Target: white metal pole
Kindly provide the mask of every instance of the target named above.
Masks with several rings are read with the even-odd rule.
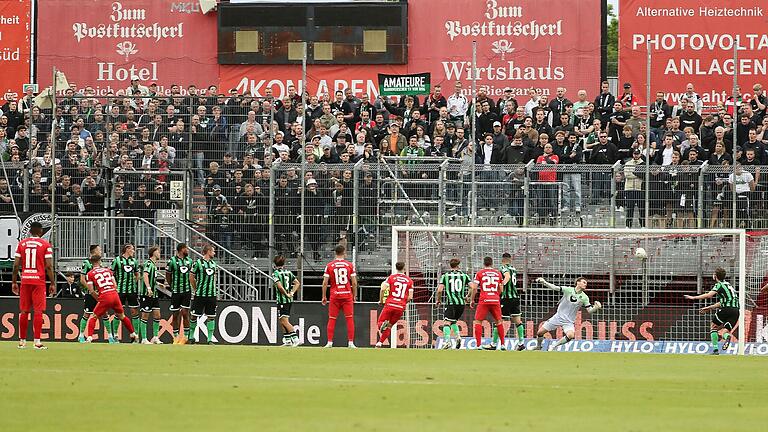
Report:
[[[301,176],[300,182],[301,186],[300,201],[301,216],[300,221],[300,242],[298,268],[300,282],[302,287],[304,286],[305,239],[306,212],[305,205],[306,175],[306,153],[304,147],[306,143],[306,133],[305,129],[307,112],[306,108],[307,80],[307,42],[303,41],[302,72],[301,91],[302,93],[301,102],[303,110],[302,121],[302,132],[300,136]],[[303,301],[303,288],[300,292],[300,297]]]
[[[746,332],[745,323],[746,288],[746,243],[747,239],[746,235],[746,231],[742,230],[739,235],[739,310],[740,312],[738,322],[738,355],[745,355]]]
[[[391,271],[393,274],[396,270],[396,264],[398,260],[399,248],[399,236],[398,226],[392,226],[391,241]],[[394,323],[390,335],[390,348],[397,348],[396,338],[397,334],[397,323]],[[409,251],[405,251],[406,255]]]
[[[650,39],[647,43],[647,65],[646,88],[647,102],[646,135],[646,145],[647,151],[645,167],[645,207],[644,211],[645,227],[650,227],[650,161],[651,131],[650,123],[651,111],[651,67],[652,63]]]
[[[734,35],[734,51],[733,55],[734,63],[733,88],[734,108],[733,125],[733,154],[734,158],[736,153],[735,149],[738,144],[738,137],[739,113],[739,108],[737,104],[737,97],[736,93],[738,84],[738,66],[737,66],[739,43],[738,35]],[[736,167],[732,167],[734,180],[731,186],[732,198],[732,213],[731,217],[732,221],[731,225],[733,229],[738,225],[736,220],[737,212],[737,207],[736,203],[737,197],[736,190],[736,179],[735,168]],[[734,159],[734,166],[736,162]]]
[[[475,225],[477,209],[477,199],[476,172],[476,167],[474,158],[477,151],[476,126],[477,99],[476,88],[477,71],[476,66],[477,42],[473,40],[472,47],[472,66],[471,71],[472,87],[471,98],[472,96],[471,121],[471,138],[473,146],[471,165],[472,169],[471,174],[471,200],[469,200],[471,225]]]

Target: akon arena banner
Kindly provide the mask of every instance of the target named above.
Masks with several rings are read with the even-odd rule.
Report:
[[[688,341],[671,341],[664,338],[664,332],[684,318],[685,310],[671,307],[663,317],[655,321],[637,321],[635,316],[628,315],[618,320],[585,320],[579,313],[575,325],[577,341],[559,350],[570,351],[701,354],[707,352],[708,326],[690,329]],[[271,302],[241,302],[219,301],[215,339],[220,344],[280,345],[283,332],[279,327],[277,306]],[[430,305],[409,305],[409,313],[419,316],[399,321],[397,325],[396,344],[401,347],[408,346],[426,348],[442,346],[442,329],[445,322],[439,318],[433,318]],[[49,299],[43,326],[43,339],[55,341],[76,341],[79,333],[78,325],[83,305],[82,298]],[[290,321],[298,327],[298,336],[305,346],[321,346],[326,344],[328,309],[318,302],[295,302],[292,308]],[[377,341],[377,321],[382,308],[375,303],[355,303],[355,344],[360,347],[372,347]],[[764,307],[747,312],[748,353],[768,355],[768,309]],[[13,340],[18,338],[18,297],[0,297],[0,340]],[[526,346],[532,349],[537,326],[555,312],[556,304],[551,310],[541,311],[544,315],[524,316]],[[161,300],[160,339],[169,344],[172,340],[172,324],[167,300]],[[468,308],[457,323],[464,338],[463,349],[476,346],[471,330],[471,322],[474,311]],[[338,346],[346,346],[346,321],[341,318],[337,321],[334,344]],[[483,322],[483,341],[487,342],[491,335],[491,327],[488,322]],[[97,341],[104,340],[105,332],[97,322]],[[205,339],[205,326],[198,326],[200,339]],[[512,339],[507,339],[508,348],[512,348]],[[554,337],[563,337],[559,329]],[[127,340],[127,336],[121,333],[123,340]]]
[[[309,65],[307,88],[312,96],[348,87],[356,94],[366,91],[371,97],[378,95],[378,74],[402,74],[431,72],[432,86],[441,84],[445,95],[451,94],[455,81],[461,81],[466,93],[471,86],[472,42],[477,40],[477,84],[493,98],[501,97],[505,88],[509,86],[519,101],[525,101],[528,88],[533,86],[550,95],[558,87],[565,87],[572,99],[580,88],[593,93],[599,88],[601,57],[601,0],[452,0],[448,2],[437,0],[409,0],[408,5],[408,65],[373,66],[359,65]],[[242,92],[262,96],[266,88],[271,88],[275,96],[285,95],[287,87],[292,84],[301,89],[301,67],[297,65],[221,65],[220,82],[223,89],[236,88]]]
[[[704,105],[715,105],[726,100],[732,93],[734,71],[738,73],[738,80],[745,98],[750,98],[754,83],[765,83],[765,77],[768,73],[768,3],[762,0],[717,0],[713,2],[703,2],[696,0],[621,0],[619,6],[619,81],[632,83],[640,104],[644,103],[646,94],[647,45],[649,41],[652,56],[651,83],[652,92],[663,91],[670,103],[677,103],[685,91],[687,83],[693,83],[696,92],[702,96]],[[734,64],[734,47],[738,44],[739,50]]]
[[[159,85],[161,91],[168,91],[171,84],[206,86],[218,83],[218,67],[216,55],[216,14],[202,15],[196,1],[146,0],[38,0],[38,22],[45,23],[38,28],[38,81],[41,89],[51,84],[53,66],[64,72],[70,83],[82,88],[88,85],[93,86],[99,97],[110,91],[124,90],[128,86],[132,77],[137,77],[145,87],[154,82]]]
[[[23,84],[30,82],[31,35],[30,22],[30,0],[7,0],[0,2],[0,104],[5,103],[12,94],[18,100],[22,91]]]

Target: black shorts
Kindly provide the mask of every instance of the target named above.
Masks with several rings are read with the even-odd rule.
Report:
[[[511,298],[501,299],[501,303],[502,317],[506,319],[515,316],[521,316],[520,299],[519,297],[515,298]]]
[[[460,319],[464,313],[465,305],[446,305],[444,316],[444,320],[451,323],[454,323]]]
[[[718,309],[712,319],[712,323],[718,326],[721,326],[728,329],[733,329],[738,322],[740,313],[738,308],[730,307],[725,307]]]
[[[200,316],[205,315],[210,318],[216,316],[217,310],[217,297],[198,296],[193,299],[192,305],[192,315],[197,317]]]
[[[286,317],[290,317],[292,303],[285,303],[283,304],[277,304],[278,314],[278,318]]]
[[[134,293],[118,293],[122,305],[125,307],[134,308],[139,308],[140,305],[139,302],[138,294]]]
[[[189,292],[175,293],[172,294],[171,303],[169,309],[172,313],[178,311],[181,309],[190,309],[191,305],[191,292],[187,291]]]
[[[85,313],[89,314],[93,313],[97,303],[97,300],[90,294],[85,294],[84,300],[84,304],[83,309]]]
[[[159,305],[159,301],[157,297],[141,296],[140,301],[140,308],[143,313],[149,313],[155,310],[159,310],[160,309]]]

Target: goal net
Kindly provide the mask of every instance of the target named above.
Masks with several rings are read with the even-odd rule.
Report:
[[[415,280],[414,301],[410,303],[391,341],[392,346],[418,348],[434,348],[442,345],[443,307],[435,307],[436,289],[440,275],[448,269],[451,258],[461,259],[461,269],[472,275],[481,268],[484,256],[492,257],[497,268],[503,254],[508,252],[517,271],[518,289],[525,290],[521,297],[522,316],[527,348],[535,345],[535,335],[540,325],[555,313],[560,297],[558,293],[535,282],[539,276],[556,285],[573,286],[577,277],[586,277],[588,281],[587,293],[591,301],[600,300],[604,309],[592,315],[582,308],[575,322],[576,340],[559,349],[573,351],[692,353],[707,353],[711,351],[709,328],[714,312],[700,313],[700,308],[716,303],[717,299],[687,300],[683,295],[698,295],[710,291],[714,284],[712,276],[717,268],[723,268],[739,300],[740,315],[727,353],[768,354],[766,308],[765,293],[760,294],[768,272],[768,236],[761,233],[747,234],[741,230],[649,230],[561,229],[478,227],[395,226],[392,237],[392,268],[397,261],[405,261],[407,273]],[[467,307],[458,325],[465,340],[461,347],[474,346],[472,327],[474,312]],[[511,349],[515,331],[507,330],[507,347]],[[491,337],[491,325],[485,321],[483,338]],[[637,252],[638,248],[644,249],[647,259]],[[560,328],[552,337],[561,337]]]

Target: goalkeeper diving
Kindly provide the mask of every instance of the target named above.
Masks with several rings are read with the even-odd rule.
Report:
[[[551,351],[561,345],[566,344],[575,338],[575,328],[574,324],[578,312],[582,307],[586,308],[589,313],[594,313],[602,308],[601,302],[597,301],[592,304],[585,292],[587,287],[587,279],[583,277],[576,278],[575,287],[561,287],[548,282],[540,276],[536,281],[562,294],[557,311],[554,315],[542,324],[537,334],[537,341],[536,350],[541,350],[545,334],[554,331],[559,327],[563,328],[564,336],[555,342],[550,344],[548,350]]]

